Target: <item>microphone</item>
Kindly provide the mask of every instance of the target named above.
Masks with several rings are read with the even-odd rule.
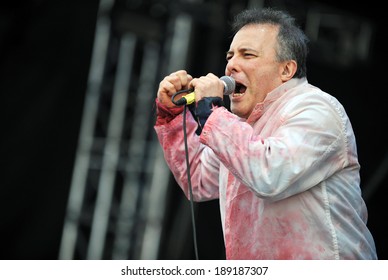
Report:
[[[176,94],[184,92],[191,92],[180,99],[177,101],[171,100],[174,104],[179,106],[192,104],[195,100],[195,94],[194,89],[187,89],[189,90],[184,90],[177,93],[173,95],[173,99],[174,98]],[[223,94],[225,95],[229,95],[233,93],[235,89],[236,85],[235,81],[232,77],[228,76],[223,76],[219,79],[223,82],[224,86]]]

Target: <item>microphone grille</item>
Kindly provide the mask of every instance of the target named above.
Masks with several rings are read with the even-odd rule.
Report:
[[[232,94],[235,90],[236,85],[235,81],[232,77],[228,76],[223,76],[220,78],[224,83],[224,95],[228,95]]]

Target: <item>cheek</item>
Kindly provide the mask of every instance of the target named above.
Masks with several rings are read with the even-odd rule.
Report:
[[[261,98],[261,99],[265,96],[271,91],[279,85],[281,84],[281,80],[278,77],[276,73],[267,71],[259,75],[256,75],[253,79],[251,84],[251,88],[252,94],[258,95],[258,99],[257,101],[261,101],[263,100],[258,100]]]

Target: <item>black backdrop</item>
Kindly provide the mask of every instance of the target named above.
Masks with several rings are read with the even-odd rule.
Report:
[[[0,259],[57,259],[77,142],[92,48],[98,1],[89,0],[77,1],[73,0],[63,1],[28,0],[15,3],[0,3],[0,60],[1,132],[0,158],[1,162],[0,191]],[[342,1],[339,8],[351,10],[373,19],[377,26],[377,35],[371,59],[367,64],[357,65],[350,69],[339,69],[333,66],[316,63],[309,64],[309,81],[334,95],[344,104],[352,121],[358,140],[363,186],[371,179],[388,151],[386,131],[387,126],[384,95],[386,55],[382,47],[382,10],[377,7],[366,9],[358,9],[352,4],[347,6]],[[384,189],[387,175],[367,202],[369,213],[369,227],[374,235],[380,259],[388,259],[387,228],[383,225],[387,220]],[[210,212],[217,212],[217,205],[210,203],[199,208],[199,240],[204,248],[219,243],[219,232],[212,226],[218,218],[217,214],[211,217]],[[218,254],[209,252],[210,259]]]

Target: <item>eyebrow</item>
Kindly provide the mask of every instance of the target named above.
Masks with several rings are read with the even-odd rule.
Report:
[[[258,51],[254,49],[250,48],[241,48],[237,50],[239,51],[237,52],[241,52],[239,53],[249,51],[255,51],[253,52],[258,53]],[[226,52],[226,55],[231,54],[235,53],[233,52],[235,51],[230,50]]]

